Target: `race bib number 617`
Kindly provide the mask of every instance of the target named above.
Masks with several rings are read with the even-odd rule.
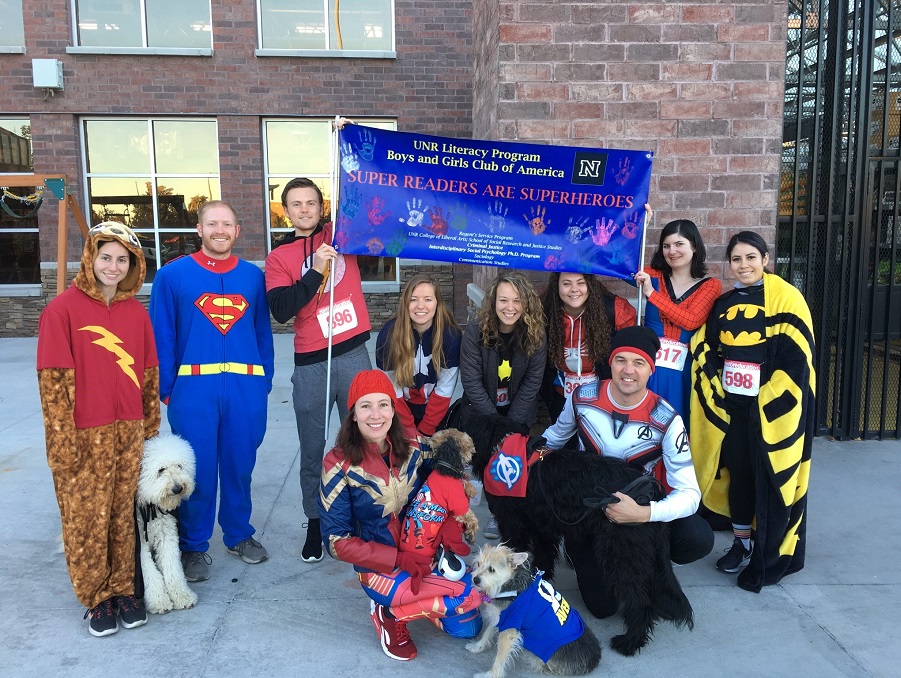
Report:
[[[669,339],[664,337],[660,339],[661,348],[657,352],[655,363],[657,368],[665,368],[680,371],[684,368],[689,349],[687,344]]]

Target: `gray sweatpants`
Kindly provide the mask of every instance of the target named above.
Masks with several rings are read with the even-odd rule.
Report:
[[[327,362],[315,364],[295,367],[292,377],[293,391],[293,402],[300,446],[300,482],[303,510],[308,519],[319,519],[318,497],[323,458],[325,453],[325,410],[326,406]],[[340,421],[344,420],[348,413],[347,398],[351,381],[359,372],[372,368],[367,346],[363,345],[331,360],[331,387],[327,402],[331,404],[337,403]],[[332,406],[330,417],[334,417],[334,410]]]

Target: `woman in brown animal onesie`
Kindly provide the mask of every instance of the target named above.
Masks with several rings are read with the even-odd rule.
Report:
[[[135,551],[134,503],[144,440],[157,435],[160,423],[158,363],[152,329],[146,310],[134,297],[143,284],[146,268],[139,240],[129,228],[114,222],[104,222],[91,228],[82,254],[81,267],[72,285],[47,305],[40,318],[37,357],[38,380],[44,420],[48,463],[51,469],[60,511],[68,571],[78,600],[88,608],[89,631],[97,637],[117,632],[119,623],[129,629],[147,622],[142,602],[134,597]]]

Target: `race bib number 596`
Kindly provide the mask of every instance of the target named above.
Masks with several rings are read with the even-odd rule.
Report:
[[[358,320],[352,303],[349,298],[338,303],[334,304],[331,317],[332,335],[335,336],[355,328],[358,326]],[[317,311],[317,319],[320,325],[324,337],[328,337],[329,327],[329,310],[327,307]]]

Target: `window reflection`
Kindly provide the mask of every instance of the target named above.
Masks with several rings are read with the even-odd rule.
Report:
[[[195,232],[199,208],[209,200],[221,199],[218,171],[218,134],[215,120],[133,120],[85,120],[85,155],[89,169],[87,180],[92,223],[108,220],[123,222],[138,233],[147,262],[147,282],[152,281],[155,271],[171,259],[197,251],[200,244]],[[129,140],[111,141],[115,135],[128,135]],[[132,172],[140,164],[142,173]]]
[[[76,0],[77,14],[78,44],[82,46],[139,47],[144,45],[141,26],[140,0],[122,0],[112,3],[107,0]]]
[[[25,43],[24,38],[24,29],[22,0],[0,0],[0,46],[19,47],[24,47]]]
[[[39,186],[25,187],[7,187],[0,190],[0,284],[40,284],[40,255],[37,213],[42,204],[44,186]],[[0,172],[22,174],[33,172],[30,118],[0,118]],[[4,183],[0,174],[0,187]]]
[[[322,192],[324,200],[323,213],[326,219],[330,218],[331,205],[330,166],[333,151],[330,120],[266,120],[263,125],[266,154],[267,191],[269,202],[269,225],[270,247],[274,247],[284,239],[293,235],[293,230],[281,204],[281,195],[287,182],[298,176],[308,177],[315,182]],[[357,256],[363,280],[399,282],[397,259],[365,256]],[[365,125],[390,130],[397,129],[394,120],[366,120]]]
[[[89,150],[87,157],[88,173],[116,173],[145,172],[150,169],[149,147],[150,143],[150,131],[146,120],[123,119],[121,120],[88,120],[85,124],[85,141]]]
[[[172,48],[212,48],[210,0],[143,0],[143,11],[141,0],[76,0],[78,45],[87,47]],[[146,34],[141,22],[146,16]]]
[[[321,0],[259,0],[259,12],[261,28],[261,47],[267,49],[314,50],[318,49],[390,51],[394,49],[394,10],[392,0],[328,0],[327,12]]]
[[[212,43],[210,4],[209,0],[145,0],[147,18],[148,46],[152,48],[209,48]]]

